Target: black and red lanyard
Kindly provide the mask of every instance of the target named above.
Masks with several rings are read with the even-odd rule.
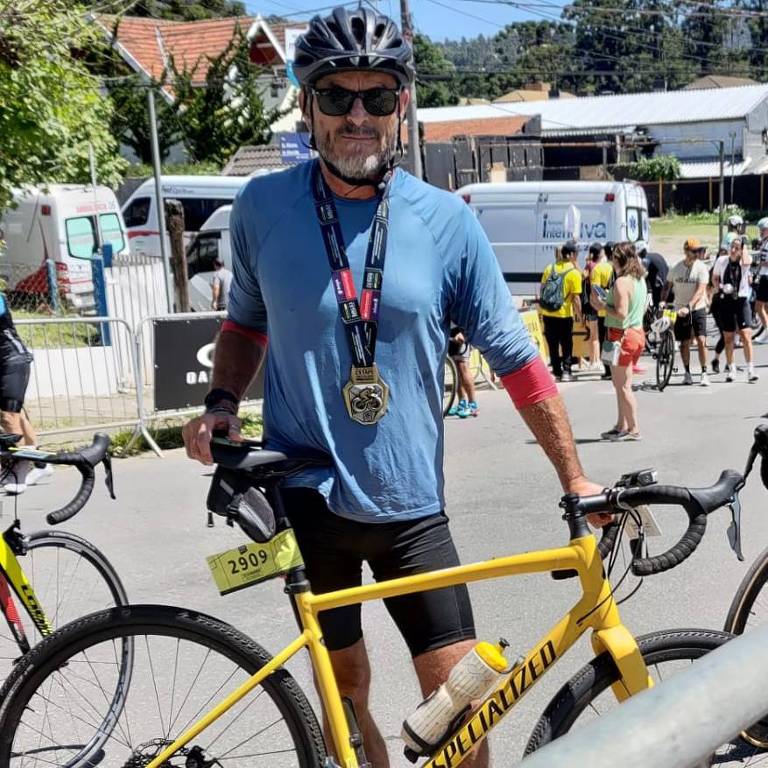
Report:
[[[317,164],[313,168],[312,187],[316,211],[330,267],[332,281],[339,308],[339,312],[348,342],[354,367],[370,367],[374,361],[388,231],[390,176],[387,180],[375,213],[368,242],[360,302],[358,299],[347,255],[336,206]]]

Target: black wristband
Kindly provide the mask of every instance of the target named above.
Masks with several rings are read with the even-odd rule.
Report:
[[[205,410],[211,410],[222,404],[225,405],[226,410],[230,410],[229,404],[233,405],[233,412],[236,413],[239,405],[239,400],[234,394],[227,390],[220,388],[214,388],[208,392],[204,400]]]

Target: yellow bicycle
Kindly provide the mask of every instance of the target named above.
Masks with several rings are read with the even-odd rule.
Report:
[[[423,768],[455,768],[468,756],[585,632],[590,632],[595,658],[564,686],[546,709],[529,740],[527,754],[593,716],[604,703],[620,701],[653,685],[653,680],[725,643],[731,635],[709,630],[669,630],[635,638],[621,620],[609,577],[617,565],[618,546],[630,520],[637,526],[631,570],[642,577],[673,568],[693,553],[705,532],[708,513],[727,505],[733,512],[732,546],[738,550],[739,511],[738,494],[746,479],[738,472],[727,470],[712,487],[698,489],[658,485],[651,469],[629,474],[599,496],[564,496],[560,506],[570,535],[567,546],[503,557],[323,594],[312,593],[292,530],[283,510],[280,487],[285,478],[322,462],[315,458],[292,458],[248,444],[222,443],[213,446],[217,466],[208,500],[208,509],[239,525],[252,541],[208,559],[218,590],[225,594],[282,575],[300,626],[300,635],[274,656],[230,625],[193,610],[155,605],[122,607],[90,615],[53,634],[24,658],[0,693],[0,766],[118,766],[129,768],[264,766],[271,768],[360,768],[369,765],[352,704],[341,699],[319,623],[320,612],[339,607],[460,584],[523,574],[550,573],[557,578],[578,577],[582,596],[528,653],[518,659],[511,658],[484,695],[419,755]],[[686,512],[689,522],[681,540],[661,555],[649,556],[643,545],[644,519],[636,510],[644,505],[676,505]],[[283,665],[306,648],[328,724],[327,743],[309,701]],[[617,514],[617,522],[605,529],[599,546],[587,527],[585,515],[606,510]],[[120,653],[129,644],[134,652],[130,685],[120,677]]]

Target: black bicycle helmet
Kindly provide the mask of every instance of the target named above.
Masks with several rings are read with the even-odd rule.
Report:
[[[338,6],[326,17],[315,16],[310,22],[308,30],[297,39],[293,70],[300,83],[305,86],[312,86],[320,77],[337,72],[364,70],[383,72],[394,76],[401,86],[407,86],[413,81],[415,74],[412,47],[402,36],[396,24],[388,17],[362,7],[352,10]]]

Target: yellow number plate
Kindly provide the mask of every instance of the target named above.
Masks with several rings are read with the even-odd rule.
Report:
[[[303,566],[303,560],[293,531],[289,529],[278,533],[275,537],[265,544],[248,543],[222,553],[207,557],[207,562],[217,587],[222,595],[238,590],[286,573],[293,568]]]
[[[676,321],[677,313],[675,310],[667,309],[665,309],[663,313],[664,317],[668,318],[670,321],[674,323]]]

